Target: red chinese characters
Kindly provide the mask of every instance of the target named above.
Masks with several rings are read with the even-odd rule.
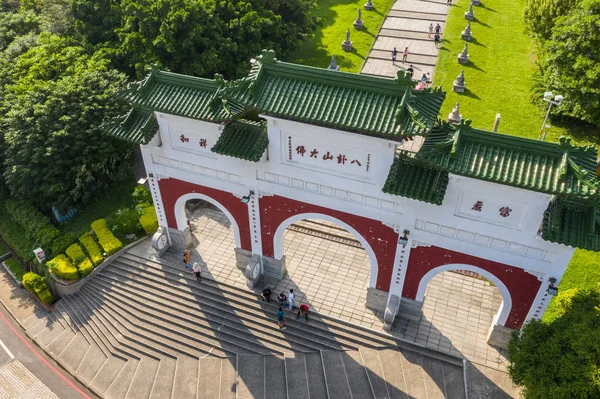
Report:
[[[180,136],[180,140],[182,143],[189,142],[189,138],[185,137],[183,134]]]
[[[332,156],[328,150],[324,156],[323,155],[323,160],[332,160],[333,158],[333,154]]]
[[[347,159],[345,155],[344,155],[341,154],[337,156],[337,163],[340,164],[345,164],[345,163]]]
[[[360,162],[357,160],[353,160],[352,159],[351,164],[355,164],[355,162],[358,166],[362,166]]]
[[[301,155],[303,157],[306,152],[305,146],[298,146],[296,149],[296,153]]]
[[[482,210],[483,205],[483,201],[476,201],[476,202],[471,209],[474,211],[481,212]]]
[[[203,148],[207,148],[207,140],[205,139],[200,139],[199,144],[200,147]]]
[[[316,150],[318,149],[315,149],[310,152],[310,157],[315,158],[317,158],[318,151]]]
[[[500,216],[504,217],[508,217],[512,211],[512,209],[506,206],[503,207],[499,209]]]

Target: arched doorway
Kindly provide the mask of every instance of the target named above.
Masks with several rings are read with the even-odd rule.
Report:
[[[236,221],[228,210],[219,203],[211,198],[197,193],[192,193],[179,198],[176,204],[176,214],[178,229],[182,230],[189,229],[191,240],[190,250],[192,255],[192,262],[198,262],[202,268],[202,276],[232,284],[243,282],[243,276],[240,270],[236,267],[236,257],[235,248],[239,247],[240,239],[239,229]]]
[[[304,302],[320,313],[369,326],[375,321],[377,317],[364,317],[369,313],[365,307],[367,288],[371,280],[376,281],[377,260],[372,249],[365,239],[350,226],[335,218],[321,214],[304,213],[289,218],[279,226],[274,236],[274,254],[277,259],[285,258],[287,273],[284,279],[277,283],[274,290],[276,294],[283,292],[288,293],[290,288],[296,290],[296,303]]]
[[[493,325],[505,323],[512,307],[512,298],[507,288],[502,281],[492,274],[482,269],[470,265],[452,264],[434,268],[424,275],[419,284],[416,300],[423,303],[421,320],[409,322],[402,326],[406,338],[433,349],[465,357],[471,361],[492,367],[498,367],[499,364],[506,363],[506,353],[487,344],[489,331]]]

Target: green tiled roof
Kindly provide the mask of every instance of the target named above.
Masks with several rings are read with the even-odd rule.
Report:
[[[554,197],[550,203],[544,215],[542,230],[542,238],[545,240],[570,246],[589,250],[600,251],[600,217],[596,208],[590,201],[578,199],[569,199],[558,197]]]
[[[212,147],[211,151],[220,154],[238,158],[254,162],[258,162],[266,149],[269,142],[265,124],[242,120],[228,122],[225,126],[216,144]]]
[[[200,78],[156,70],[152,70],[148,76],[143,81],[130,84],[128,88],[120,93],[121,97],[133,105],[142,106],[151,110],[205,121],[220,122],[231,118],[232,114],[236,114],[240,111],[236,106],[231,107],[217,96],[218,87],[214,80]]]
[[[394,161],[382,190],[386,193],[405,197],[438,205],[442,204],[448,183],[448,173],[439,169],[426,166],[417,163],[407,158],[396,158]]]
[[[107,133],[118,138],[132,142],[142,144],[147,144],[154,136],[157,132],[159,127],[154,112],[148,109],[133,107],[129,113],[122,117],[114,119],[102,125],[102,129]]]
[[[455,174],[550,194],[562,194],[580,197],[598,197],[599,180],[596,176],[596,165],[597,151],[592,147],[578,147],[571,145],[570,139],[562,138],[559,143],[544,142],[471,128],[468,122],[455,127],[446,124],[434,127],[418,153],[402,153],[400,157],[410,157],[423,163]]]
[[[224,96],[246,106],[258,109],[262,114],[374,136],[400,140],[407,137],[424,134],[434,123],[446,94],[439,90],[429,90],[420,93],[391,79],[349,73],[286,63],[274,60],[267,51],[254,65],[250,76],[238,82],[234,82],[222,92]]]

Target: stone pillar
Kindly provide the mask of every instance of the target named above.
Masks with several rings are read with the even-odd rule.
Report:
[[[262,269],[261,264],[261,258],[257,255],[253,255],[250,259],[249,263],[247,264],[243,273],[247,280],[246,283],[248,288],[254,288],[260,277],[262,275],[261,270]]]
[[[350,29],[348,29],[346,34],[346,38],[345,41],[342,42],[342,49],[345,51],[352,51],[352,43],[350,40]]]
[[[517,330],[507,327],[495,324],[491,326],[491,327],[487,335],[487,343],[491,346],[503,349],[507,349],[507,345],[513,331],[517,331]]]
[[[367,287],[367,294],[365,306],[373,311],[377,311],[384,312],[386,308],[386,306],[388,299],[388,292],[386,291],[380,290],[376,288]]]
[[[236,264],[237,268],[241,270],[243,272],[248,264],[249,264],[250,260],[252,257],[252,252],[241,248],[234,248],[236,259]]]
[[[281,279],[284,277],[287,272],[286,265],[286,257],[284,254],[280,260],[271,257],[265,256],[262,257],[263,274],[266,276]]]
[[[192,244],[192,236],[189,227],[187,227],[183,230],[181,230],[170,228],[168,230],[171,241],[171,246],[175,249],[182,251],[189,248]]]
[[[402,297],[401,299],[398,313],[399,317],[406,319],[415,321],[419,321],[421,317],[422,308],[423,306],[423,302],[408,298]]]

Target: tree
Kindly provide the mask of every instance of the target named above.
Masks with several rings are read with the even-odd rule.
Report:
[[[116,180],[126,171],[131,152],[130,146],[103,134],[99,127],[104,118],[114,117],[124,112],[123,104],[117,101],[114,94],[125,83],[125,76],[108,67],[108,61],[87,56],[83,48],[73,45],[66,39],[42,33],[37,45],[21,55],[12,71],[12,84],[5,89],[6,97],[4,103],[5,117],[1,120],[4,130],[4,177],[12,195],[29,200],[41,209],[47,209],[51,206],[65,207],[88,202],[98,190],[104,189],[111,181]]]
[[[553,320],[543,322],[535,320],[528,323],[518,332],[514,333],[508,345],[510,363],[508,369],[513,382],[523,387],[525,398],[555,399],[562,398],[600,398],[600,293],[596,291],[581,291],[572,289],[560,293],[554,303],[560,310]]]
[[[600,50],[600,34],[600,0],[585,0],[567,15],[557,19],[549,40],[544,43],[539,62],[540,72],[540,77],[536,84],[539,92],[550,90],[560,93],[565,96],[565,102],[557,109],[560,113],[600,126]]]
[[[566,15],[579,4],[581,0],[527,0],[524,9],[524,20],[530,32],[543,41],[550,38],[555,22],[557,18]]]

